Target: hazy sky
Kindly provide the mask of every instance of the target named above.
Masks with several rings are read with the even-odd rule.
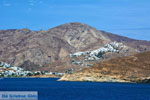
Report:
[[[72,22],[78,22],[85,23],[92,26],[97,28],[97,29],[106,31],[121,35],[126,36],[137,39],[141,39],[150,40],[150,0],[0,0],[0,29],[13,29],[28,28],[32,30],[38,30],[42,29],[45,30],[56,26],[62,24]]]

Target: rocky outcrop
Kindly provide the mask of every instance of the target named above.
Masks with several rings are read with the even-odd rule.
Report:
[[[59,80],[62,81],[86,81],[103,82],[135,82],[140,83],[138,82],[146,83],[150,82],[150,61],[150,52],[143,52],[145,53],[140,53],[132,56],[128,56],[119,58],[117,58],[106,61],[101,62],[89,68],[84,69],[73,74],[66,74]]]

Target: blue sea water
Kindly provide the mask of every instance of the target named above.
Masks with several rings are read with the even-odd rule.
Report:
[[[139,84],[121,83],[110,83],[86,82],[61,82],[55,81],[58,79],[52,78],[5,78],[0,80],[0,91],[38,91],[38,96],[39,100],[150,100],[150,84]]]

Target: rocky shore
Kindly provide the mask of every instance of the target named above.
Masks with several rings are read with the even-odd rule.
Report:
[[[65,75],[58,80],[59,81],[73,81],[88,82],[114,82],[129,83],[150,83],[150,77],[146,77],[133,79],[127,78],[122,78],[114,76],[108,76],[94,75],[90,77],[91,76],[85,75],[82,74],[82,76],[75,74],[76,76],[75,77],[71,75]]]
[[[123,82],[140,83],[150,83],[150,61],[150,52],[143,52],[145,53],[141,53],[131,56],[124,57],[112,59],[107,61],[104,61],[94,65],[94,66],[85,69],[72,74],[66,74],[58,81],[82,81],[99,82]]]

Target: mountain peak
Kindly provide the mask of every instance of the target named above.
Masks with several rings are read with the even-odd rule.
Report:
[[[71,23],[66,23],[61,25],[68,25],[73,26],[76,25],[74,26],[79,25],[86,25],[86,24],[79,22],[69,22]]]
[[[105,44],[110,42],[108,38],[109,37],[104,36],[102,32],[86,24],[81,23],[77,22],[73,22],[71,23],[67,23],[56,27],[49,30],[48,31],[49,34],[52,34],[58,37],[60,37],[64,39],[72,46],[78,49],[79,50],[84,50],[89,48],[94,47],[94,49],[104,45]]]
[[[67,23],[60,25],[54,28],[59,28],[68,29],[72,28],[73,29],[86,29],[91,28],[89,29],[93,28],[94,30],[94,28],[86,24],[78,22],[70,22],[72,23]]]

